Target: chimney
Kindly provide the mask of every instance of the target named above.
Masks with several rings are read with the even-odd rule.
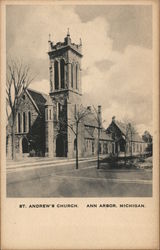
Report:
[[[78,45],[82,46],[82,39],[80,37],[80,44]]]
[[[49,37],[48,42],[51,42],[51,34],[49,34]]]
[[[128,123],[128,127],[131,131],[131,123]]]
[[[98,105],[98,117],[100,128],[102,125],[102,116],[101,109],[101,105]]]
[[[115,122],[115,118],[117,117],[113,116],[112,119],[113,122]]]

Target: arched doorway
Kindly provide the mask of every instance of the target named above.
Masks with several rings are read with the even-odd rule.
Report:
[[[118,154],[118,142],[115,142],[115,153]]]
[[[23,138],[22,143],[22,153],[28,153],[29,152],[28,147],[28,140],[25,138]]]
[[[62,135],[58,135],[56,141],[56,156],[59,157],[65,157],[66,156],[65,147],[65,141],[63,136]]]

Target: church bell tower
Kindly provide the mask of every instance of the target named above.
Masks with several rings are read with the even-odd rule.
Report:
[[[50,74],[50,95],[54,95],[59,92],[73,91],[76,95],[77,94],[81,95],[81,67],[82,49],[82,45],[81,38],[79,44],[72,43],[70,35],[68,29],[67,35],[64,39],[64,42],[57,42],[55,45],[54,43],[50,41],[50,36],[48,41],[49,45],[49,52],[48,52],[50,63],[50,68],[49,66]]]
[[[82,49],[82,45],[81,38],[79,44],[76,44],[71,41],[70,33],[68,28],[67,36],[64,38],[64,42],[58,42],[54,44],[49,35],[49,42],[48,40],[49,48],[48,54],[49,56],[49,62],[50,84],[50,96],[53,102],[54,115],[55,119],[53,120],[54,124],[54,131],[55,137],[53,149],[54,150],[54,155],[58,157],[73,157],[74,134],[70,131],[69,126],[62,126],[60,121],[64,120],[69,124],[74,116],[75,106],[81,103],[82,90],[81,87],[81,67]]]

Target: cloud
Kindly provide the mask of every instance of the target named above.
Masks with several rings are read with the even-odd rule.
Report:
[[[152,52],[151,50],[136,46],[128,46],[123,54],[119,55],[112,66],[108,71],[102,73],[97,67],[92,67],[88,75],[85,75],[83,81],[85,82],[84,87],[84,93],[92,95],[92,102],[99,101],[103,108],[103,115],[105,120],[111,121],[111,117],[114,115],[121,120],[126,116],[130,119],[135,121],[138,124],[145,124],[145,126],[149,125],[152,118]],[[99,100],[95,97],[100,96]]]
[[[110,51],[112,46],[112,40],[108,37],[106,32],[108,24],[104,18],[100,17],[95,18],[94,20],[87,23],[82,23],[79,17],[74,11],[73,7],[67,8],[62,6],[50,7],[42,6],[37,7],[33,7],[33,9],[29,8],[28,11],[28,20],[25,19],[24,24],[17,27],[19,28],[14,27],[15,29],[14,39],[12,43],[10,43],[10,48],[8,48],[8,53],[14,54],[28,58],[28,56],[34,59],[42,59],[46,58],[46,53],[48,50],[48,43],[47,45],[48,34],[51,33],[54,41],[63,41],[64,37],[67,32],[67,28],[70,27],[70,31],[72,39],[75,43],[79,43],[79,38],[82,37],[84,58],[83,61],[83,65],[85,68],[93,65],[95,61],[103,60]]]
[[[113,41],[113,48],[120,51],[124,50],[128,44],[142,46],[148,48],[152,48],[152,5],[119,5],[107,5],[106,7],[103,5],[91,5],[85,6],[87,5],[76,6],[76,12],[80,17],[83,22],[87,22],[94,19],[99,15],[105,18],[109,24],[109,35]]]
[[[82,78],[83,100],[85,104],[92,105],[96,105],[101,104],[103,109],[103,118],[109,123],[113,115],[120,119],[127,115],[130,119],[134,120],[140,127],[151,127],[152,115],[152,101],[151,97],[152,89],[152,50],[143,47],[131,45],[126,46],[123,52],[114,51],[113,46],[114,41],[109,35],[110,25],[105,17],[100,15],[84,23],[76,12],[74,6],[57,6],[24,6],[20,8],[20,6],[8,7],[7,14],[7,53],[14,56],[22,57],[30,64],[37,77],[36,81],[32,83],[31,87],[40,91],[48,92],[49,86],[49,79],[48,68],[49,64],[47,52],[48,48],[48,34],[51,33],[53,42],[63,41],[65,35],[69,26],[71,37],[73,42],[78,43],[81,36],[83,46],[82,71]],[[14,21],[16,15],[16,26]]]
[[[49,80],[45,79],[43,79],[39,81],[35,81],[30,84],[29,87],[30,88],[34,90],[35,90],[48,94],[49,92]]]

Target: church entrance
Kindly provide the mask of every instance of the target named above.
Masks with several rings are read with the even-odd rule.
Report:
[[[119,152],[119,143],[117,141],[115,144],[115,153],[118,154]]]
[[[65,142],[65,140],[63,136],[59,134],[58,136],[57,134],[56,145],[56,157],[66,157]]]
[[[22,143],[22,152],[24,153],[28,153],[29,152],[28,147],[28,140],[25,138],[23,138]]]

